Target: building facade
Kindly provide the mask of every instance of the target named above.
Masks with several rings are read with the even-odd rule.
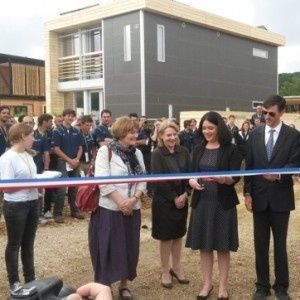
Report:
[[[268,31],[264,28],[254,27],[211,14],[171,0],[131,0],[127,1],[114,1],[104,6],[99,5],[63,14],[55,20],[47,22],[45,26],[47,111],[58,113],[67,107],[77,108],[78,112],[97,114],[103,108],[111,109],[116,116],[134,112],[151,117],[171,116],[178,117],[180,111],[215,109],[216,110],[251,110],[255,103],[277,92],[277,48],[285,43],[284,36]]]
[[[45,65],[44,61],[30,58],[10,55],[4,54],[0,54],[0,105],[5,105],[10,107],[11,114],[16,117],[20,115],[26,115],[37,116],[43,113],[45,109]]]

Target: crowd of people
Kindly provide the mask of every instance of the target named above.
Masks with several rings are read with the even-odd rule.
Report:
[[[65,109],[60,116],[53,117],[49,114],[39,115],[36,125],[33,116],[24,116],[12,125],[9,107],[0,106],[0,179],[26,179],[48,170],[59,170],[63,177],[87,176],[92,173],[96,176],[117,176],[215,171],[235,171],[244,168],[248,170],[298,167],[300,162],[300,135],[296,129],[283,123],[281,118],[285,110],[285,99],[277,95],[268,98],[250,119],[243,122],[241,128],[237,127],[234,115],[229,115],[228,119],[213,111],[207,113],[201,118],[198,128],[196,119],[184,121],[184,129],[180,131],[178,122],[167,119],[158,119],[152,124],[148,122],[147,117],[133,113],[117,118],[112,124],[112,113],[107,108],[100,113],[101,122],[97,126],[91,116],[83,115],[77,116],[73,109]],[[94,274],[95,288],[106,292],[112,283],[119,282],[119,294],[122,299],[133,299],[127,282],[136,279],[139,255],[142,197],[148,193],[152,199],[152,237],[158,241],[161,265],[161,284],[163,288],[172,289],[175,278],[179,284],[190,284],[181,261],[183,243],[187,247],[200,252],[203,285],[196,299],[208,299],[214,288],[212,277],[215,251],[217,255],[219,276],[218,299],[229,299],[228,282],[230,266],[230,252],[237,252],[239,246],[237,208],[239,202],[235,188],[241,177],[227,175],[210,178],[191,178],[187,180],[161,181],[150,183],[125,183],[101,185],[98,209],[91,213],[88,232],[90,253]],[[247,210],[253,213],[256,276],[256,288],[252,299],[266,299],[273,287],[277,299],[288,299],[289,273],[286,241],[290,212],[295,206],[292,175],[266,174],[244,177],[244,196]],[[75,205],[76,188],[56,188],[41,190],[34,188],[4,191],[3,211],[7,230],[7,243],[5,255],[6,268],[11,292],[21,287],[18,271],[18,258],[20,249],[25,283],[35,279],[34,262],[34,241],[38,223],[53,217],[56,223],[65,223],[63,213],[66,191],[72,218],[82,219],[86,217]],[[271,231],[274,239],[275,283],[271,286],[269,273],[269,248]],[[190,197],[191,213],[188,221],[188,206]],[[100,299],[111,299],[109,294]]]

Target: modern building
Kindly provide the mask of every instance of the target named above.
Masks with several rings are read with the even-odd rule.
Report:
[[[11,113],[13,116],[26,115],[38,116],[44,112],[45,108],[45,64],[43,60],[29,58],[5,54],[0,54],[0,105],[6,105],[10,107]]]
[[[96,112],[104,108],[111,109],[116,116],[134,112],[150,117],[173,116],[178,117],[180,111],[216,109],[217,110],[251,110],[254,105],[269,95],[277,92],[277,47],[284,45],[285,39],[282,35],[270,32],[264,26],[254,27],[222,17],[170,0],[127,0],[116,1],[103,5],[97,5],[62,14],[57,18],[45,23],[46,77],[47,110],[58,114],[63,108],[72,107],[87,113]]]

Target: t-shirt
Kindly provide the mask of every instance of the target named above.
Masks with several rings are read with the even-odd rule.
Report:
[[[71,126],[72,127],[67,128],[63,126],[59,126],[53,130],[52,141],[53,147],[59,147],[62,152],[72,159],[76,158],[79,148],[84,143],[82,135],[79,130]]]
[[[44,165],[43,154],[50,151],[50,147],[49,142],[47,139],[46,135],[42,135],[38,130],[35,130],[34,133],[34,142],[32,146],[32,150],[33,148],[37,153],[35,157],[34,155],[34,161],[37,167],[37,173],[42,173],[42,172],[44,169]]]
[[[95,141],[97,145],[101,142],[105,140],[105,138],[112,138],[112,136],[110,132],[109,131],[108,127],[105,125],[102,124],[95,128],[93,135],[95,140]]]
[[[11,149],[10,149],[2,155],[0,159],[0,176],[1,180],[18,179],[28,179],[35,178],[37,173],[37,169],[33,159],[26,151],[19,153]],[[19,202],[34,200],[38,200],[38,190],[36,187],[31,189],[24,189],[8,193],[4,192],[4,198],[6,201]]]

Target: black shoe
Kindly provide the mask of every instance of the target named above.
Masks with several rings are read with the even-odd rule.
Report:
[[[252,300],[263,300],[267,299],[267,297],[271,295],[270,291],[263,290],[261,289],[257,289],[252,298]]]
[[[291,299],[289,295],[286,291],[276,291],[275,294],[275,298],[279,300],[289,300]]]
[[[207,295],[197,295],[197,300],[204,300],[209,298],[211,293],[212,293],[214,287],[212,286]]]
[[[175,273],[173,269],[169,269],[171,270],[169,272],[172,277],[175,277],[180,284],[189,284],[190,281],[188,279],[184,278],[185,279],[180,279],[176,273]]]

